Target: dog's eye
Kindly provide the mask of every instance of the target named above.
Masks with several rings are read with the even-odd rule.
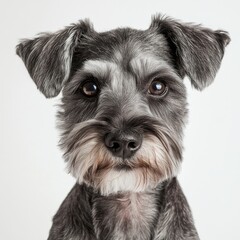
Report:
[[[89,97],[93,97],[97,95],[98,95],[99,91],[99,88],[95,81],[91,80],[87,81],[86,81],[82,84],[81,89],[82,93],[86,96]]]
[[[152,95],[163,96],[168,92],[168,88],[166,84],[162,81],[158,79],[154,79],[151,83],[148,90],[148,93]]]

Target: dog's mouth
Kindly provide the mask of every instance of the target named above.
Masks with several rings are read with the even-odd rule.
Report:
[[[130,171],[134,169],[133,167],[126,164],[116,164],[118,165],[114,166],[114,169],[118,171]]]
[[[160,177],[160,175],[164,175],[163,170],[161,173],[161,170],[156,168],[155,169],[153,165],[152,167],[150,166],[132,166],[124,164],[120,164],[115,166],[114,166],[113,170],[117,171],[121,173],[130,172],[138,171],[145,172],[152,172],[156,174],[157,176],[157,173]]]
[[[147,169],[151,167],[147,166],[143,166],[135,165],[137,166],[121,163],[123,164],[118,164],[112,168],[117,171],[133,171],[137,169]]]
[[[113,166],[114,170],[123,171],[132,171],[138,169],[138,170],[145,169],[150,169],[154,167],[154,165],[156,162],[153,164],[150,159],[146,158],[148,157],[143,158],[143,156],[139,157],[138,158],[138,154],[136,153],[133,158],[127,159],[121,159]],[[141,149],[140,150],[141,152]]]

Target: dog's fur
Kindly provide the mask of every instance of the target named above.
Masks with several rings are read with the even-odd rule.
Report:
[[[213,31],[198,25],[186,24],[158,15],[153,18],[150,27],[145,31],[126,28],[120,28],[107,32],[97,33],[87,19],[55,33],[42,34],[33,40],[23,40],[17,47],[17,53],[22,59],[39,90],[48,98],[57,96],[61,90],[63,95],[58,117],[62,131],[61,144],[69,171],[78,181],[62,204],[54,218],[48,240],[72,240],[89,239],[117,240],[128,239],[145,240],[149,239],[176,240],[199,240],[188,204],[176,179],[182,159],[182,143],[183,129],[187,119],[186,90],[182,79],[187,75],[195,89],[201,90],[211,84],[220,66],[225,47],[231,39],[225,31]],[[113,133],[123,136],[134,135],[142,139],[142,146],[133,156],[126,159],[114,156],[104,144],[105,135]],[[82,83],[90,79],[96,80],[101,92],[95,97],[87,98],[82,92]],[[161,97],[149,94],[148,88],[154,78],[164,82],[168,89],[167,94]]]

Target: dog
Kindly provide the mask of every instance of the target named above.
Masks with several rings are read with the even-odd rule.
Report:
[[[89,20],[82,20],[55,33],[44,33],[33,39],[22,40],[16,47],[16,52],[20,56],[37,87],[47,98],[55,97],[62,91],[61,102],[57,117],[62,134],[60,143],[69,172],[76,178],[77,182],[62,204],[54,217],[48,240],[160,240],[198,240],[199,236],[195,227],[190,208],[178,182],[177,177],[182,160],[183,142],[183,132],[187,119],[188,112],[185,86],[182,79],[187,76],[195,89],[202,90],[213,82],[222,60],[225,48],[231,40],[228,33],[221,30],[214,31],[199,25],[185,23],[165,16],[155,15],[152,19],[150,26],[147,30],[137,30],[129,28],[119,28],[104,32],[96,32]]]

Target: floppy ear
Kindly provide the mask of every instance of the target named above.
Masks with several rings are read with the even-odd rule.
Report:
[[[73,55],[75,47],[77,46],[82,35],[83,34],[92,29],[91,24],[86,20],[73,25],[68,27],[55,33],[44,33],[32,40],[28,39],[22,40],[20,44],[16,48],[16,52],[22,59],[31,77],[34,81],[40,91],[48,98],[54,97],[58,95],[61,90],[63,86],[67,81],[70,75],[72,60]]]
[[[159,33],[164,35],[168,43],[174,63],[181,77],[187,75],[190,79],[192,84],[196,89],[201,90],[203,89],[212,83],[219,68],[224,54],[224,50],[230,41],[230,38],[227,32],[219,30],[215,31],[199,26],[201,25],[185,24],[181,23],[169,18],[163,18],[158,15],[153,18],[150,28],[155,29]]]

